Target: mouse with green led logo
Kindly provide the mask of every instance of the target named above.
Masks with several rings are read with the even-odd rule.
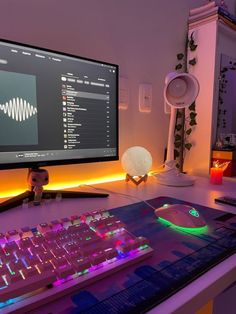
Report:
[[[164,205],[160,207],[155,209],[155,215],[162,220],[170,223],[178,227],[187,228],[201,228],[206,226],[207,225],[205,220],[201,214],[193,207],[188,205],[182,204],[164,204]]]

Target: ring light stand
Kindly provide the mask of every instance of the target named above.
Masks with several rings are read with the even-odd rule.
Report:
[[[166,108],[170,105],[170,120],[168,137],[167,156],[165,163],[164,171],[156,175],[157,179],[160,184],[172,186],[186,186],[193,185],[195,180],[194,178],[185,174],[179,172],[176,167],[176,163],[174,159],[174,135],[175,129],[176,115],[177,109],[181,109],[186,108],[192,104],[195,100],[199,92],[199,84],[196,78],[192,75],[188,73],[183,73],[179,74],[175,73],[169,73],[167,76],[165,81],[164,96]]]

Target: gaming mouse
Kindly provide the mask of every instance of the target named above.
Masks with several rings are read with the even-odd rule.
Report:
[[[200,213],[193,207],[188,205],[182,204],[164,204],[163,206],[156,209],[155,210],[155,215],[159,218],[161,218],[179,227],[188,228],[197,228],[206,226],[206,223],[204,219]]]

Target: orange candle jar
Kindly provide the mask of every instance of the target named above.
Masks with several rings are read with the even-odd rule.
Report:
[[[210,170],[210,182],[213,184],[218,184],[218,185],[222,184],[223,173],[223,169],[219,167],[212,167]]]

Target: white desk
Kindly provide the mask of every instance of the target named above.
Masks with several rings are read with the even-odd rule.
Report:
[[[214,198],[224,195],[236,197],[236,183],[224,179],[223,185],[212,185],[207,178],[197,178],[195,185],[190,187],[169,187],[159,185],[154,177],[149,177],[147,182],[136,186],[131,183],[126,183],[123,181],[95,185],[94,187],[108,191],[110,195],[108,198],[91,199],[77,199],[57,201],[50,201],[40,206],[32,206],[27,208],[19,207],[0,213],[0,231],[3,232],[25,226],[35,227],[38,223],[65,217],[83,212],[101,208],[108,209],[138,202],[141,200],[150,199],[160,196],[168,196],[203,205],[221,210],[225,210],[229,212],[236,213],[236,208],[228,205],[222,205],[214,203]],[[212,269],[167,300],[149,312],[152,313],[173,313],[190,314],[194,312],[216,296],[236,280],[236,254],[235,254]],[[78,188],[79,191],[100,192],[90,187]],[[117,193],[126,194],[121,195]]]

